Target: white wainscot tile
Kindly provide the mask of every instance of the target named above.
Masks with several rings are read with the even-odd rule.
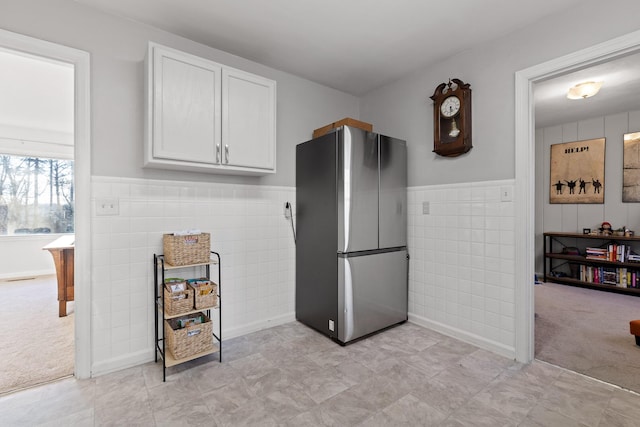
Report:
[[[485,247],[484,243],[472,243],[471,246],[471,252],[472,256],[477,257],[483,257],[485,254]],[[473,263],[473,258],[472,261]]]
[[[505,217],[514,217],[515,215],[515,204],[512,202],[503,202],[500,206],[500,216]]]
[[[111,221],[110,227],[111,233],[129,233],[132,231],[131,228],[130,217],[114,217]]]
[[[485,203],[479,203],[477,202],[472,204],[471,209],[472,213],[471,211],[472,216],[478,217],[482,217],[486,216],[485,209],[486,208]]]
[[[515,264],[514,260],[508,259],[501,259],[501,264],[500,271],[503,273],[509,274],[513,275],[515,271]]]
[[[485,240],[485,235],[484,230],[474,229],[472,230],[471,231],[471,241],[475,243],[481,242],[482,244]]]
[[[483,285],[485,282],[485,272],[484,268],[478,268],[472,267],[472,275],[471,273],[472,282],[474,282],[473,288],[476,289],[483,289]]]
[[[487,257],[486,259],[485,257],[485,268],[488,272],[497,273],[501,272],[500,271],[500,259],[491,257]],[[496,275],[497,278],[497,274]]]
[[[514,289],[509,289],[503,288],[501,291],[501,301],[508,303],[514,304],[515,298],[515,293]]]
[[[500,311],[501,315],[508,317],[514,317],[515,311],[514,307],[515,309],[514,303],[501,301],[500,306]]]
[[[500,325],[500,315],[487,309],[486,308],[485,315],[485,323],[493,328],[499,329]],[[492,338],[496,340],[499,339],[499,334]]]
[[[485,230],[485,241],[486,243],[495,244],[499,244],[500,242],[500,231],[494,230]]]
[[[485,217],[483,216],[472,216],[471,221],[471,225],[472,229],[484,229],[485,227]]]
[[[513,317],[509,316],[500,316],[500,324],[499,326],[502,330],[510,332],[514,332],[515,330],[515,322]]]
[[[503,228],[502,223],[505,219],[500,217],[494,216],[487,216],[485,219],[485,228],[489,230],[499,230]]]
[[[463,266],[459,267],[458,270],[458,278],[461,279],[469,280],[471,277],[471,268],[467,266],[469,265],[467,264],[463,264]]]
[[[459,286],[459,290],[457,300],[460,305],[464,306],[471,307],[472,303],[472,296],[470,293],[464,292],[459,291],[462,287],[462,281],[460,281]],[[469,284],[471,282],[465,281]]]
[[[501,206],[499,202],[489,202],[491,203],[486,203],[485,214],[487,216],[500,216],[501,214],[501,210],[500,208]]]
[[[515,245],[515,232],[512,230],[500,230],[500,243],[503,245]]]

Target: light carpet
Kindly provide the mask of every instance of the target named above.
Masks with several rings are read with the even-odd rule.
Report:
[[[58,317],[57,285],[55,276],[43,276],[34,279],[15,281],[0,281],[0,341],[2,348],[0,352],[0,394],[47,382],[73,374],[74,368],[74,310],[73,301],[67,304],[67,317]]]
[[[636,346],[634,336],[629,333],[629,321],[640,318],[640,297],[550,283],[535,285],[535,358],[640,393],[640,347]]]

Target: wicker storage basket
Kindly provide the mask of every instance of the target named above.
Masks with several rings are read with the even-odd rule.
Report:
[[[195,314],[172,319],[165,319],[165,326],[166,350],[170,352],[175,359],[180,359],[213,349],[212,322],[204,313],[195,313]],[[180,329],[180,323],[186,319],[198,317],[201,315],[205,322],[197,324],[191,324]]]
[[[217,284],[211,281],[200,279],[194,282],[189,281],[189,286],[194,290],[194,305],[195,309],[205,309],[217,307]]]
[[[206,263],[210,261],[210,233],[203,233],[191,235],[183,235],[163,234],[163,247],[165,262],[173,266],[177,266],[193,264]]]
[[[164,290],[164,309],[166,314],[172,316],[187,312],[193,310],[194,300],[194,293],[193,288],[187,286],[185,290],[183,291],[172,292],[167,289]]]

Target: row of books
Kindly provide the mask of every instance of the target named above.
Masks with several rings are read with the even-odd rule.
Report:
[[[584,265],[580,265],[580,280],[583,281],[598,284],[610,285],[625,288],[640,288],[640,270],[624,268],[602,267]]]
[[[623,262],[640,262],[640,255],[632,253],[630,245],[618,244],[609,244],[606,248],[588,247],[586,249],[586,259],[599,260]]]

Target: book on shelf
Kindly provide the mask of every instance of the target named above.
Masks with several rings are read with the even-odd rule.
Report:
[[[586,247],[586,259],[605,260],[610,260],[610,254],[608,250],[603,248]]]
[[[625,262],[629,261],[640,262],[640,255],[632,253],[630,245],[613,244],[613,243],[604,248],[592,247],[586,247],[586,259],[598,260],[602,260],[614,262]]]
[[[596,284],[607,285],[624,288],[640,288],[640,270],[634,270],[624,267],[608,267],[585,265],[581,265],[579,272],[579,280],[585,282]]]

